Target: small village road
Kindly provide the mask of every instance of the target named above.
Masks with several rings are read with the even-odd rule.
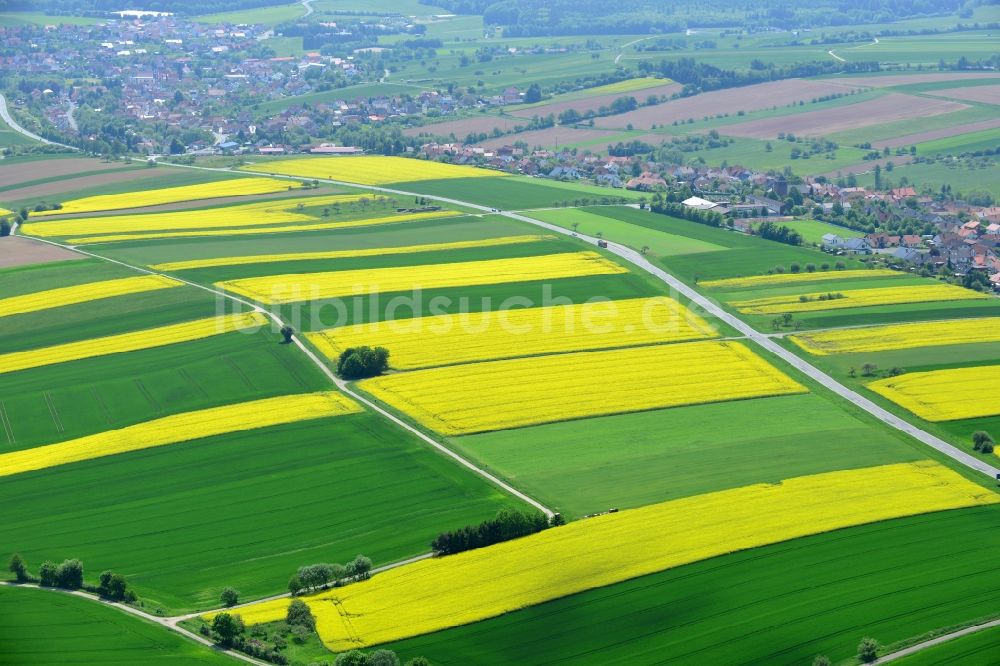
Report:
[[[0,94],[0,118],[14,131],[21,134],[26,137],[40,142],[45,144],[58,146],[73,150],[79,150],[76,148],[48,140],[28,130],[21,126],[14,120],[9,111],[4,95]]]

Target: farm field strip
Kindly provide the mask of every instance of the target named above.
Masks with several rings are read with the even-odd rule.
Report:
[[[317,217],[312,224],[297,224],[285,226],[265,226],[199,230],[175,232],[155,232],[139,234],[126,234],[73,238],[67,241],[76,244],[89,244],[139,240],[150,240],[175,238],[235,236],[290,233],[308,231],[336,230],[441,219],[462,216],[458,211],[444,210],[429,212],[403,214],[350,220],[341,222],[319,222]]]
[[[961,300],[984,300],[992,297],[954,284],[931,284],[926,286],[909,286],[848,290],[840,292],[833,292],[843,297],[819,300],[828,294],[821,292],[798,295],[787,295],[732,302],[731,304],[745,314],[775,314],[820,311],[838,309],[884,305]]]
[[[296,206],[332,206],[357,202],[363,195],[331,195],[256,202],[204,210],[174,211],[154,213],[90,217],[26,223],[21,230],[26,234],[45,238],[70,236],[86,233],[98,235],[173,230],[190,230],[239,227],[246,227],[318,220],[316,216],[305,214],[297,211]]]
[[[68,343],[44,348],[0,354],[0,374],[87,358],[140,350],[194,340],[216,335],[259,327],[268,323],[267,317],[261,313],[254,312],[213,317],[155,328]]]
[[[671,298],[655,297],[610,301],[597,301],[580,304],[455,314],[387,321],[336,328],[305,335],[328,359],[335,360],[344,349],[361,345],[379,345],[390,349],[390,364],[396,369],[410,369],[522,356],[683,341],[712,337],[718,335],[707,322]]]
[[[230,433],[362,411],[360,406],[339,392],[324,392],[274,397],[173,415],[118,429],[81,437],[76,439],[19,451],[0,454],[0,476],[8,476],[91,459]]]
[[[336,651],[378,644],[478,621],[561,597],[729,553],[847,527],[918,514],[999,503],[1000,497],[932,460],[797,477],[774,484],[759,484],[686,498],[577,521],[516,540],[440,558],[434,558],[382,572],[370,580],[303,597],[317,619],[317,627],[324,644]],[[248,625],[284,620],[288,598],[241,607],[241,615]]]
[[[455,178],[490,177],[502,177],[508,174],[496,171],[467,166],[452,165],[439,162],[398,157],[378,156],[340,157],[298,158],[266,162],[242,167],[242,170],[309,178],[321,178],[365,185],[381,185],[393,183]]]
[[[1000,402],[996,398],[1000,390],[1000,364],[909,373],[869,383],[868,388],[928,421],[937,422],[1000,415]]]
[[[532,235],[509,236],[465,241],[456,241],[415,245],[332,251],[249,255],[169,262],[151,265],[150,268],[161,271],[176,271],[200,268],[297,261],[367,257],[485,247],[501,246],[552,240],[556,236],[536,234]]]
[[[967,101],[971,101],[994,105],[1000,105],[1000,84],[995,85],[981,86],[971,86],[942,89],[937,89],[927,93],[936,97],[942,97]]]
[[[377,377],[359,382],[358,387],[431,429],[445,435],[468,434],[571,419],[660,408],[807,392],[804,388],[738,342],[693,342],[668,345],[573,353],[445,367]]]
[[[373,293],[462,286],[483,285],[595,275],[627,274],[627,269],[591,251],[581,251],[522,258],[512,258],[403,267],[396,267],[299,274],[289,274],[240,279],[221,282],[215,285],[232,293],[253,299],[269,305]]]
[[[835,280],[845,280],[859,278],[873,278],[905,276],[901,272],[888,269],[854,269],[848,270],[795,273],[783,273],[712,280],[699,282],[699,286],[707,288],[720,289],[730,289],[756,287],[763,287]]]
[[[181,286],[182,282],[158,275],[144,275],[140,276],[108,280],[52,289],[0,299],[0,317],[26,313],[129,294],[145,292]]]
[[[102,195],[72,200],[63,203],[60,209],[32,213],[32,217],[84,213],[146,207],[171,203],[234,196],[242,196],[266,194],[286,191],[303,187],[301,182],[261,177],[246,177],[200,184],[159,189],[144,190],[122,194]]]
[[[822,355],[865,352],[876,352],[946,345],[1000,342],[1000,317],[962,319],[904,323],[881,326],[862,327],[797,334],[788,338],[812,355]]]

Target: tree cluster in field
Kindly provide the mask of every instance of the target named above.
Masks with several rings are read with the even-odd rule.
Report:
[[[329,585],[338,586],[357,580],[365,580],[371,577],[372,561],[368,557],[359,554],[355,559],[343,565],[335,563],[323,563],[301,566],[289,581],[288,588],[289,592],[294,595],[304,591],[309,592],[328,587]]]
[[[845,298],[844,293],[834,292],[820,294],[818,296],[800,295],[799,298],[799,302],[826,301],[831,301]]]
[[[334,666],[402,666],[399,658],[393,651],[385,649],[379,649],[368,653],[355,650],[339,654],[334,662]],[[406,662],[405,666],[429,666],[430,662],[422,657],[416,657]]]
[[[338,358],[336,371],[343,379],[353,380],[376,376],[381,374],[388,370],[389,350],[383,347],[360,346],[345,349]]]
[[[754,233],[762,238],[789,245],[798,246],[803,245],[803,237],[799,232],[785,225],[778,225],[769,221],[765,221],[758,225],[754,229]]]
[[[483,547],[536,533],[550,527],[550,522],[545,515],[537,511],[526,511],[514,508],[501,508],[494,518],[484,521],[478,525],[465,526],[453,531],[442,533],[432,541],[431,546],[434,552],[440,555],[448,555]]]
[[[993,453],[995,448],[995,442],[991,434],[986,431],[975,431],[972,436],[974,450],[987,454]]]
[[[124,576],[107,570],[100,574],[98,586],[86,585],[84,581],[84,567],[79,559],[66,559],[59,565],[47,560],[40,565],[37,577],[31,575],[24,559],[19,553],[14,553],[10,559],[7,570],[14,575],[14,580],[19,583],[28,583],[37,582],[40,586],[75,590],[84,589],[111,601],[134,603],[137,599],[135,592],[129,587]]]
[[[654,193],[650,203],[650,208],[652,212],[682,219],[713,227],[721,227],[726,223],[723,215],[714,211],[691,208],[680,203],[668,201],[659,193]]]

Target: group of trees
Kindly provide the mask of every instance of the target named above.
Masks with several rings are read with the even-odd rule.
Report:
[[[352,380],[376,376],[385,372],[388,368],[389,350],[383,347],[358,346],[346,349],[338,357],[336,373],[345,379]]]
[[[351,561],[343,565],[335,563],[323,563],[301,566],[289,581],[288,590],[294,595],[304,591],[309,592],[326,587],[332,583],[336,587],[355,580],[365,580],[370,578],[373,564],[370,558],[359,554]]]
[[[37,577],[31,575],[24,559],[19,553],[14,553],[10,559],[7,570],[13,574],[15,582],[28,583],[35,582],[44,587],[54,587],[72,590],[84,589],[112,601],[132,603],[137,600],[136,594],[128,585],[124,576],[109,570],[100,573],[98,586],[86,585],[84,581],[84,565],[79,559],[68,559],[57,565],[51,561],[45,561],[40,565]]]
[[[494,518],[484,521],[478,525],[465,526],[456,530],[442,533],[432,541],[431,546],[434,552],[440,555],[447,555],[482,547],[536,533],[551,526],[547,517],[538,511],[524,511],[513,508],[501,508]]]
[[[726,223],[723,214],[709,210],[702,210],[691,208],[680,203],[665,200],[660,193],[654,194],[650,203],[650,210],[655,213],[671,216],[714,227],[721,227]]]
[[[975,431],[972,436],[974,450],[981,452],[985,454],[993,453],[995,446],[995,442],[991,434],[986,431]]]
[[[754,228],[754,233],[762,238],[794,246],[798,246],[803,244],[803,237],[799,232],[785,225],[778,225],[770,221],[766,221],[761,223]]]

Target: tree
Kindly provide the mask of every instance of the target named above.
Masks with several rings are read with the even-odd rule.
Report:
[[[424,657],[416,657],[406,662],[406,666],[430,666],[430,662]]]
[[[99,579],[98,592],[101,596],[114,601],[120,601],[125,600],[128,594],[127,583],[123,575],[107,570],[101,573]]]
[[[297,575],[293,575],[290,579],[287,588],[290,594],[294,595],[298,593],[304,586],[301,580]]]
[[[400,661],[397,655],[390,650],[384,649],[380,649],[374,651],[368,655],[368,666],[400,666]]]
[[[218,638],[218,642],[223,646],[227,647],[231,646],[236,638],[245,631],[245,626],[240,616],[223,612],[218,614],[212,619],[211,628]]]
[[[223,605],[227,607],[232,607],[238,603],[239,595],[239,591],[231,587],[225,587],[220,596],[220,600]]]
[[[871,363],[865,363],[862,367],[862,372],[863,376],[868,377],[872,376],[877,369],[877,366]]]
[[[335,661],[335,666],[368,666],[369,663],[367,655],[358,650],[351,650],[351,651],[339,654]]]
[[[337,373],[346,379],[357,379],[379,375],[388,369],[389,350],[383,347],[360,346],[345,349],[338,358]]]
[[[530,104],[539,102],[542,98],[542,94],[540,86],[536,83],[532,83],[528,88],[524,96],[524,102]]]
[[[372,563],[371,559],[363,555],[359,554],[351,562],[346,565],[346,572],[348,576],[361,580],[367,580],[371,575]]]
[[[280,330],[280,332],[284,338],[282,344],[290,344],[295,331],[291,326],[285,325]]]
[[[56,583],[57,566],[52,561],[44,561],[39,568],[39,573],[40,585],[44,587],[53,587]]]
[[[879,647],[879,643],[874,639],[869,637],[865,637],[860,641],[858,648],[858,658],[864,663],[871,663],[877,659]]]
[[[9,560],[8,571],[14,574],[15,580],[20,583],[24,582],[28,580],[28,574],[25,562],[22,556],[18,553],[14,553]]]
[[[7,219],[2,219],[4,220],[0,220],[0,237],[6,237],[10,235],[11,225]]]
[[[817,655],[814,659],[813,666],[831,666],[831,662],[829,658],[824,655]]]
[[[308,605],[300,599],[293,599],[287,610],[286,619],[287,624],[294,626],[302,626],[311,631],[315,630],[315,619]]]
[[[994,440],[991,434],[985,431],[980,431],[973,432],[972,439],[974,446],[974,450],[978,451],[982,451],[984,444],[994,444]]]
[[[60,564],[56,572],[56,585],[68,589],[75,590],[81,588],[83,584],[83,566],[79,559],[69,559]]]

